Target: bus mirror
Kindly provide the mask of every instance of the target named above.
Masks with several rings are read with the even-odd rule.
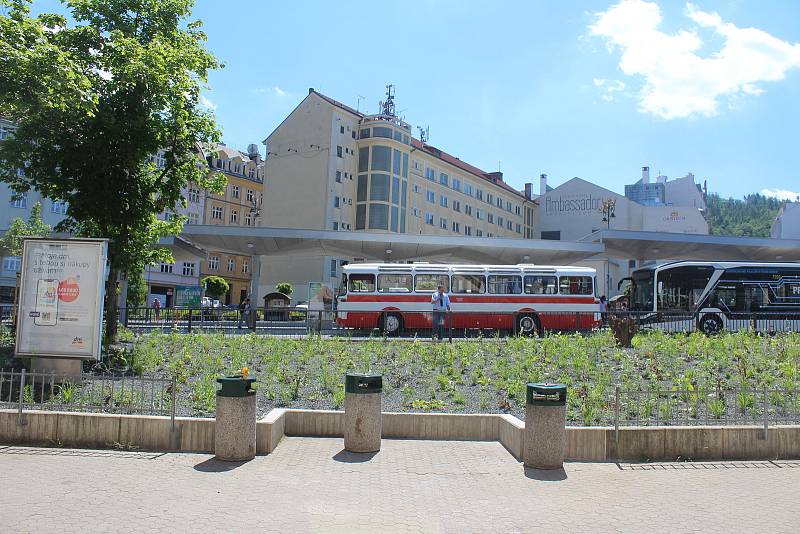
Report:
[[[617,290],[620,291],[623,285],[626,281],[632,283],[632,278],[630,277],[625,277],[620,280],[617,285]]]

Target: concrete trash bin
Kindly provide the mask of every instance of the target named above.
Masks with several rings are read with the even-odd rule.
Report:
[[[256,394],[250,387],[256,378],[247,378],[246,374],[219,378],[217,380],[223,387],[217,391],[217,398],[214,445],[214,451],[217,459],[225,461],[244,461],[254,459],[256,451]]]
[[[526,406],[523,461],[525,466],[537,469],[562,469],[566,448],[566,403],[567,389],[565,385],[557,384],[542,384],[528,383],[526,390]]]
[[[347,451],[360,453],[369,452],[376,452],[380,450],[382,430],[382,375],[359,373],[347,373],[345,380],[345,409],[344,432],[344,446]]]

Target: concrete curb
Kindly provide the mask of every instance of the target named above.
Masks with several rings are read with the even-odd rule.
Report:
[[[800,459],[800,426],[770,426],[765,440],[763,428],[752,426],[709,426],[675,427],[621,427],[617,441],[615,429],[606,427],[567,427],[565,459],[575,461],[759,460]],[[19,445],[133,449],[209,453],[214,449],[215,419],[176,417],[173,430],[169,417],[36,411],[23,412],[24,425],[18,425],[16,410],[0,410],[0,445]],[[383,413],[383,438],[396,439],[479,441],[499,441],[516,459],[521,460],[524,443],[524,422],[508,414],[389,413]],[[343,437],[344,411],[274,409],[256,423],[257,453],[263,455],[273,452],[284,436],[323,437]]]

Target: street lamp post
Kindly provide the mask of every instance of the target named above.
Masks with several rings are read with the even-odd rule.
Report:
[[[610,229],[611,219],[615,218],[615,211],[616,199],[610,198],[603,201],[600,211],[603,215],[602,222],[607,222],[607,228]]]

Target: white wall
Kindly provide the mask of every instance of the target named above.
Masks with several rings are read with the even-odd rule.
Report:
[[[796,202],[785,204],[772,226],[771,231],[772,238],[793,239],[800,239],[800,203]]]

